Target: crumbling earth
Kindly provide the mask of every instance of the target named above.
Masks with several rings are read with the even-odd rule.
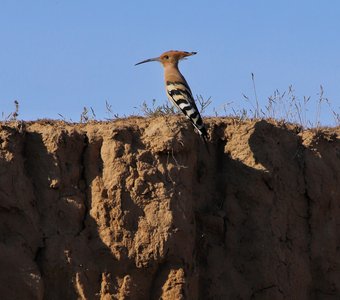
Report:
[[[2,123],[0,129],[0,299],[340,299],[340,149],[339,128],[302,131],[299,127],[266,120],[241,122],[230,118],[207,118],[210,140],[208,153],[198,135],[193,133],[191,125],[178,116],[152,118],[130,118],[104,123],[70,124],[57,121],[18,122]]]

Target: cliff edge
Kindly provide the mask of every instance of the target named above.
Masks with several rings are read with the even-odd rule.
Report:
[[[129,118],[106,123],[71,124],[55,121],[0,123],[0,299],[340,299],[340,128],[304,131],[295,126],[266,121],[239,121],[226,118],[207,118],[210,138],[208,153],[198,135],[194,134],[190,124],[177,116],[152,118]]]

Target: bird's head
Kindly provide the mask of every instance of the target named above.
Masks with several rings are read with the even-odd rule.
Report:
[[[194,55],[198,52],[191,52],[181,51],[171,50],[166,52],[165,52],[158,57],[145,60],[140,62],[134,65],[138,65],[144,63],[153,61],[157,61],[161,63],[165,67],[169,65],[173,65],[177,66],[178,62],[183,59],[184,59],[189,56]]]

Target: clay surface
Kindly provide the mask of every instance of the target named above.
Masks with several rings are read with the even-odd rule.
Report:
[[[177,116],[152,118],[129,118],[106,123],[71,124],[54,121],[0,123],[0,299],[252,299],[340,299],[340,128],[302,131],[297,127],[268,121],[238,121],[226,118],[211,118],[206,120],[210,137],[208,154],[203,143],[187,121]]]

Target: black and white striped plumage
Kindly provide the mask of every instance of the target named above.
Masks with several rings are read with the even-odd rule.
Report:
[[[193,125],[197,130],[203,139],[208,149],[207,141],[208,137],[207,131],[203,123],[201,116],[193,98],[192,93],[185,79],[178,69],[178,64],[180,60],[184,59],[189,56],[196,54],[198,52],[191,52],[170,50],[170,51],[165,52],[158,57],[153,58],[142,61],[136,64],[137,65],[148,62],[154,61],[158,61],[163,65],[164,69],[164,73],[166,88],[167,95],[170,101],[190,120]]]
[[[167,95],[169,99],[191,122],[205,141],[206,141],[208,135],[200,114],[192,95],[190,88],[185,81],[166,81],[166,85]]]

